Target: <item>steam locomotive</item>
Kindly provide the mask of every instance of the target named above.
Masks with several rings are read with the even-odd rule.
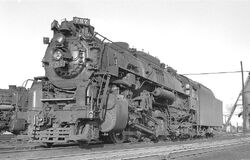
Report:
[[[31,95],[29,100],[33,111],[29,117],[29,137],[35,141],[49,144],[72,141],[89,143],[105,139],[110,140],[115,143],[122,143],[125,141],[137,141],[167,139],[191,137],[203,135],[212,135],[214,130],[222,126],[222,102],[216,98],[211,90],[201,84],[194,81],[182,75],[178,74],[176,70],[161,63],[159,59],[148,54],[130,47],[126,42],[113,42],[95,31],[89,19],[75,17],[70,21],[65,20],[60,23],[54,19],[51,25],[51,29],[54,34],[52,39],[44,38],[44,43],[48,45],[45,55],[42,61],[45,72],[45,77],[38,77],[31,88]]]
[[[24,87],[18,87],[14,85],[10,85],[8,89],[0,89],[0,134],[5,131],[8,131],[14,133],[18,133],[25,130],[27,126],[27,121],[28,101],[28,90]]]

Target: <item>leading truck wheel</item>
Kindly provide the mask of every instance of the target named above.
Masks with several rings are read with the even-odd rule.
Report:
[[[113,132],[109,133],[110,138],[113,143],[120,144],[124,142],[126,140],[126,136],[125,136],[124,132]]]

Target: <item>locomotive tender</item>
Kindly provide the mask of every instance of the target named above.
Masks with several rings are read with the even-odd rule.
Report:
[[[0,89],[0,134],[5,131],[9,131],[15,133],[19,133],[20,131],[24,131],[26,128],[27,121],[28,99],[28,90],[24,87],[18,87],[15,85],[9,85],[9,89]]]
[[[125,141],[152,140],[165,139],[179,137],[192,137],[198,135],[211,135],[213,130],[222,126],[222,102],[215,97],[212,91],[201,84],[193,81],[184,76],[179,74],[172,67],[166,67],[159,59],[130,47],[126,42],[113,42],[94,31],[94,27],[90,25],[90,19],[74,17],[72,21],[63,20],[60,25],[55,19],[50,26],[54,33],[52,40],[44,37],[44,43],[48,45],[45,55],[42,61],[45,71],[45,77],[38,77],[31,89],[30,106],[34,111],[30,116],[29,134],[34,141],[43,142],[48,144],[73,141],[88,143],[102,139],[107,139],[111,140],[115,143],[121,143]]]

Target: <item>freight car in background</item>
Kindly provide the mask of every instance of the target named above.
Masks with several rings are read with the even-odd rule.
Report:
[[[19,133],[20,131],[24,131],[27,126],[27,117],[28,103],[28,93],[29,91],[24,87],[18,87],[14,85],[10,85],[8,89],[0,89],[0,134],[6,131],[8,131],[14,133]]]
[[[172,67],[167,67],[156,58],[148,54],[130,47],[126,42],[113,42],[94,31],[94,27],[90,25],[90,19],[74,17],[72,21],[65,20],[59,24],[56,20],[52,22],[51,27],[54,34],[52,40],[48,38],[44,38],[44,43],[49,45],[42,61],[45,71],[45,77],[39,77],[31,90],[29,103],[34,109],[30,114],[29,119],[31,124],[29,128],[29,137],[35,141],[49,144],[73,141],[88,143],[102,139],[107,139],[117,143],[121,143],[125,141],[139,141],[150,140],[157,141],[161,139],[166,139],[185,138],[205,135],[209,136],[213,135],[213,131],[222,126],[222,102],[216,98],[211,90],[199,83],[193,81],[186,77],[179,74]]]

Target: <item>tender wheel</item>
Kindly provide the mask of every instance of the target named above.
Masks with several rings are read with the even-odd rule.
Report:
[[[117,144],[121,144],[122,143],[126,140],[126,135],[125,137],[124,132],[111,132],[109,135],[112,142]]]
[[[53,144],[52,142],[48,142],[47,144],[46,142],[46,146],[49,148],[50,148],[54,145]]]
[[[77,141],[79,145],[80,148],[88,148],[89,146],[89,142],[87,141]]]

